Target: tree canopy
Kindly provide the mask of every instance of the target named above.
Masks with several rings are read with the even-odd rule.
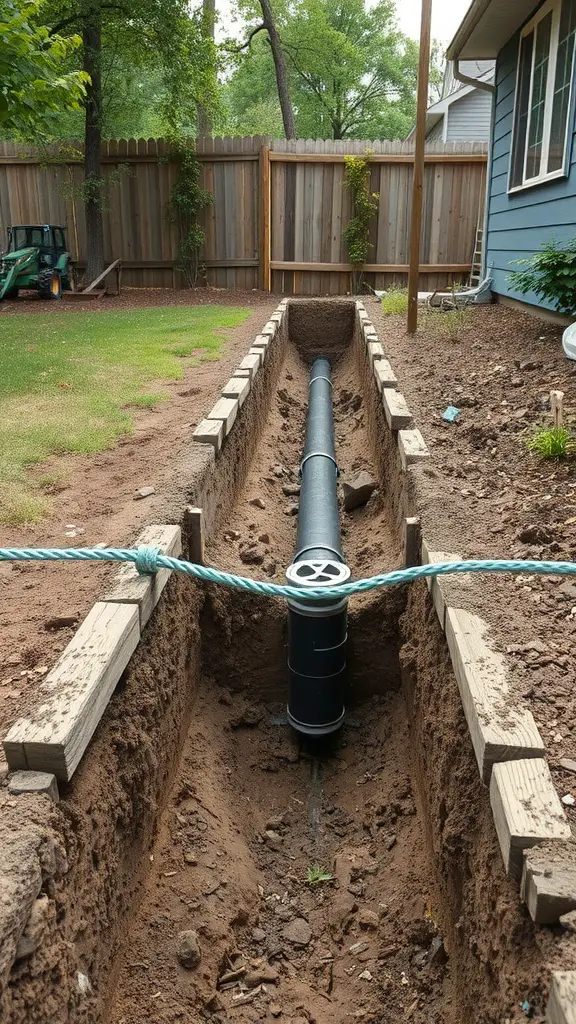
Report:
[[[0,130],[4,136],[18,139],[37,138],[53,134],[60,114],[64,111],[80,109],[84,99],[87,77],[80,69],[68,67],[81,43],[80,35],[74,34],[65,39],[58,34],[51,35],[47,26],[41,22],[48,12],[47,5],[40,0],[0,0]]]
[[[275,0],[274,10],[289,72],[290,92],[295,114],[297,133],[300,137],[335,138],[399,138],[406,136],[414,122],[418,53],[418,43],[402,34],[397,27],[393,0],[381,0],[370,9],[364,0]],[[230,123],[241,132],[253,126],[261,114],[268,124],[276,124],[274,100],[274,71],[268,41],[262,33],[253,38],[223,91],[223,99],[229,113]],[[246,19],[249,32],[258,27],[259,4],[250,0],[240,0],[239,6]],[[438,60],[434,59],[431,78],[433,84],[439,76]]]

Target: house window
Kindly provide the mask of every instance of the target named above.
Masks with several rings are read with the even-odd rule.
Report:
[[[576,0],[548,0],[522,31],[519,54],[513,138],[509,186],[511,190],[535,184],[564,174],[568,138],[576,32]]]

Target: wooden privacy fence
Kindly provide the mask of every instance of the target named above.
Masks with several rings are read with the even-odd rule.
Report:
[[[411,142],[277,140],[255,137],[198,140],[197,153],[203,169],[203,185],[212,191],[215,200],[201,218],[207,236],[203,254],[209,284],[224,288],[250,289],[259,287],[289,294],[342,294],[350,290],[350,268],[342,235],[351,215],[351,199],[344,185],[344,156],[369,154],[371,191],[379,193],[378,211],[371,224],[372,255],[364,276],[375,289],[405,284],[407,277],[413,147]],[[179,176],[178,164],[171,160],[165,140],[118,140],[102,144],[102,174],[109,179],[104,201],[105,259],[122,259],[125,284],[150,287],[180,287],[178,264],[178,227],[167,217],[170,193]],[[428,146],[425,174],[420,287],[430,290],[469,276],[476,231],[482,220],[485,194],[486,148],[485,144],[438,144]],[[81,266],[86,260],[86,233],[80,192],[82,169],[79,159],[27,149],[16,144],[0,142],[0,230],[4,239],[7,225],[19,223],[56,223],[66,226],[70,248]]]

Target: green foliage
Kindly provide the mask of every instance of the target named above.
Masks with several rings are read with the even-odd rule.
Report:
[[[552,303],[559,312],[571,315],[576,312],[576,237],[563,244],[558,244],[553,240],[543,243],[540,250],[528,259],[514,261],[514,265],[521,266],[525,269],[512,272],[509,276],[510,283],[523,295],[533,291],[540,298]]]
[[[370,221],[377,211],[379,194],[370,192],[369,185],[370,174],[368,159],[362,157],[346,156],[344,186],[351,194],[353,209],[353,215],[343,232],[343,236],[347,246],[349,261],[354,265],[353,278],[353,291],[358,292],[361,279],[361,268],[366,261],[372,245],[370,241]]]
[[[112,446],[118,436],[132,432],[131,407],[148,407],[168,397],[148,390],[150,383],[163,379],[180,380],[186,367],[207,359],[218,359],[223,339],[220,328],[237,326],[249,316],[249,309],[211,306],[192,307],[186,306],[100,312],[48,312],[44,314],[17,314],[4,318],[0,341],[0,522],[15,523],[38,520],[49,507],[50,476],[33,468],[52,455],[72,452],[89,454]]]
[[[3,0],[0,12],[0,129],[3,136],[21,140],[37,140],[48,132],[62,110],[79,109],[83,101],[87,76],[83,71],[66,69],[81,41],[77,33],[66,39],[57,34],[51,35],[45,25],[37,23],[48,13],[49,7],[41,0]]]
[[[382,298],[381,304],[383,313],[390,315],[407,315],[408,307],[408,294],[406,289],[390,289]]]
[[[528,450],[538,455],[543,459],[563,458],[576,452],[576,440],[568,429],[561,427],[538,429],[526,443]]]
[[[468,307],[456,307],[452,309],[440,309],[432,308],[423,310],[423,320],[426,329],[447,340],[455,342],[460,339],[461,331],[471,321],[472,313]]]
[[[197,221],[198,215],[215,199],[211,192],[201,187],[200,180],[202,169],[193,152],[184,143],[176,141],[173,145],[173,155],[180,160],[180,175],[172,189],[170,198],[169,213],[171,219],[178,223],[180,232],[179,253],[177,268],[182,272],[188,287],[195,287],[203,270],[200,260],[200,251],[205,239],[205,233]]]
[[[333,877],[331,873],[324,867],[317,865],[308,867],[307,871],[306,882],[309,885],[316,885],[331,881]]]
[[[288,67],[290,92],[294,108],[298,137],[383,139],[406,137],[414,123],[418,52],[418,44],[405,36],[397,29],[394,2],[383,0],[370,7],[365,0],[275,0],[274,9]],[[238,67],[225,87],[223,99],[233,119],[242,124],[244,118],[251,118],[260,103],[270,104],[272,96],[277,110],[276,84],[270,48],[265,33],[255,36],[249,49],[239,60]],[[244,0],[239,6],[249,29],[261,23],[261,10],[257,0]]]

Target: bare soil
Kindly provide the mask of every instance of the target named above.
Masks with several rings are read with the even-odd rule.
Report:
[[[70,309],[108,310],[150,305],[189,305],[208,302],[253,306],[255,312],[241,325],[227,332],[220,359],[185,369],[180,381],[160,383],[171,399],[148,411],[134,411],[134,433],[118,440],[113,448],[93,456],[57,456],[43,464],[42,471],[48,473],[56,467],[69,484],[54,496],[54,514],[37,525],[24,528],[0,528],[1,546],[42,546],[90,545],[126,546],[148,522],[164,521],[166,510],[162,495],[171,476],[171,465],[184,446],[191,444],[192,429],[210,407],[274,307],[274,298],[256,293],[234,293],[212,289],[180,291],[126,289],[120,296],[84,304],[62,303],[47,304],[35,298],[1,304],[0,317],[35,311],[44,316]],[[0,563],[0,604],[2,608],[2,628],[0,632],[0,733],[4,735],[13,720],[34,701],[37,681],[47,672],[103,588],[103,581],[113,570],[101,566],[29,564]],[[154,485],[157,494],[142,500],[133,500],[137,488]],[[72,542],[65,532],[69,524],[83,529]],[[182,510],[180,506],[170,521],[178,522]]]
[[[549,390],[564,391],[568,426],[573,424],[576,411],[576,365],[565,358],[561,348],[562,328],[501,305],[471,309],[452,338],[439,313],[431,319],[423,313],[416,337],[407,336],[403,318],[383,316],[376,301],[367,306],[391,360],[416,421],[431,451],[431,465],[418,475],[425,537],[438,550],[457,553],[468,558],[508,558],[576,561],[576,463],[575,459],[543,461],[528,451],[525,443],[536,426],[551,426]],[[473,604],[462,576],[452,585],[457,602],[487,619],[495,643],[507,656],[513,686],[512,701],[522,698],[530,705],[547,747],[547,755],[560,797],[576,791],[576,774],[561,763],[576,757],[575,692],[576,583],[564,576],[498,576],[474,577]],[[456,424],[446,423],[440,416],[449,404],[461,409]],[[574,830],[576,810],[565,808]]]

